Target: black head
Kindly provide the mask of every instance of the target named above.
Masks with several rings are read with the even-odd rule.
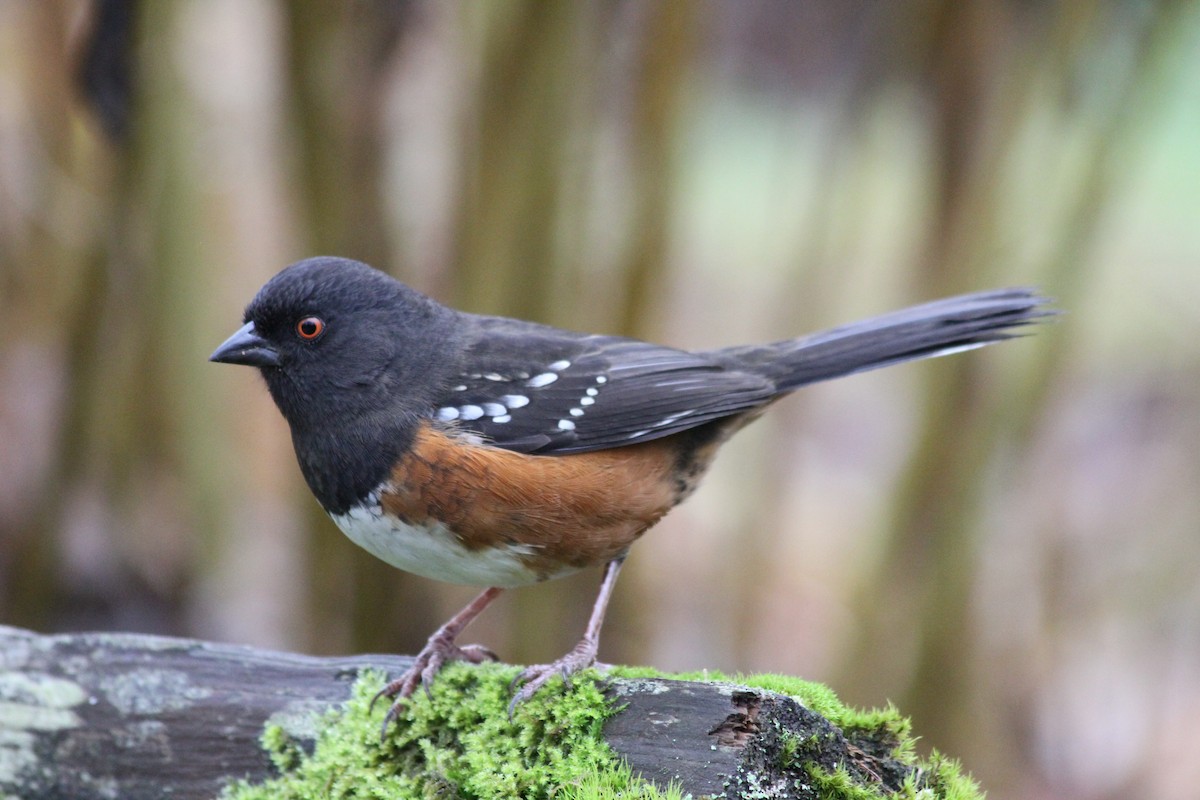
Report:
[[[303,260],[282,270],[263,286],[244,312],[245,325],[212,354],[210,361],[258,366],[276,403],[290,425],[301,468],[318,499],[329,511],[341,512],[379,484],[422,417],[429,413],[442,376],[457,363],[456,313],[377,270],[359,262],[329,256]]]

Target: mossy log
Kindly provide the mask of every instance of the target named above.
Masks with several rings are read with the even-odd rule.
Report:
[[[393,675],[409,666],[409,658],[374,655],[322,658],[202,641],[145,635],[92,633],[45,636],[0,625],[0,797],[84,800],[115,798],[127,800],[214,798],[233,780],[264,781],[278,772],[260,741],[269,723],[284,731],[299,752],[311,752],[325,712],[345,703],[360,672],[370,667]],[[661,787],[673,782],[692,795],[740,796],[746,781],[780,786],[770,797],[807,797],[805,780],[784,780],[788,769],[803,777],[790,762],[805,743],[822,742],[817,760],[828,773],[849,771],[894,790],[909,772],[896,724],[845,732],[792,696],[727,684],[644,678],[607,678],[599,684],[618,710],[603,721],[603,739],[641,776]],[[383,715],[382,707],[375,709],[376,725]]]

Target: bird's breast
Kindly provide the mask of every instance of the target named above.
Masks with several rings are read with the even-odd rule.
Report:
[[[575,569],[567,569],[552,575],[536,571],[527,562],[534,553],[518,544],[501,544],[485,547],[467,547],[447,524],[437,521],[409,522],[386,513],[378,503],[369,501],[354,507],[344,514],[330,516],[349,539],[383,561],[402,570],[440,581],[477,586],[517,587],[564,575]]]
[[[435,579],[479,585],[516,586],[558,577],[584,568],[601,565],[626,553],[631,544],[681,498],[676,474],[678,454],[667,440],[602,451],[558,456],[527,455],[473,442],[449,430],[424,424],[386,482],[365,501],[333,519],[353,541],[394,566]]]

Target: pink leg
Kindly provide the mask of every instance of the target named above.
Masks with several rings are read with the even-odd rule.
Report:
[[[598,650],[599,635],[609,603],[624,557],[608,562],[583,638],[572,650],[552,664],[532,665],[523,670],[512,682],[513,687],[522,686],[514,695],[509,706],[510,717],[518,704],[527,700],[555,675],[561,675],[565,684],[570,686],[570,675],[595,664]]]
[[[421,685],[428,695],[430,685],[440,670],[447,662],[459,660],[475,663],[497,659],[496,655],[480,645],[457,646],[454,640],[469,623],[475,619],[504,589],[492,587],[485,590],[435,632],[415,658],[412,666],[401,676],[384,687],[372,700],[371,706],[381,697],[395,698],[383,722],[384,734],[390,722],[400,713],[406,699]]]

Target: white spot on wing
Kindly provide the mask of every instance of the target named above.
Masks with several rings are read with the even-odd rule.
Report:
[[[602,385],[607,383],[608,378],[603,375],[599,375],[595,377],[595,382]]]
[[[555,382],[559,376],[552,372],[537,374],[527,381],[526,385],[533,388],[540,388]]]
[[[484,410],[480,406],[474,405],[465,405],[459,408],[459,415],[462,420],[475,420],[484,415]]]
[[[579,402],[581,406],[589,406],[595,403],[595,399],[589,396],[581,398]]]
[[[667,416],[650,428],[637,431],[629,435],[627,439],[636,439],[654,431],[668,426],[682,418],[695,413],[694,409]]]
[[[564,419],[558,421],[558,429],[566,431],[570,431],[574,430],[576,426],[574,422],[569,420]]]
[[[590,387],[586,390],[586,394],[590,397],[594,397],[598,394],[598,390],[594,387]]]
[[[665,427],[670,425],[682,418],[692,414],[695,410],[687,410],[682,412],[666,417],[658,423],[655,427]]]
[[[493,417],[501,416],[507,414],[507,409],[503,404],[494,402],[488,402],[482,404],[483,411],[486,416]]]
[[[502,381],[506,379],[501,375],[493,372],[494,373],[486,373],[482,377],[490,381]]]
[[[568,413],[574,417],[578,417],[583,416],[584,412],[582,408],[571,408]]]
[[[495,423],[507,423],[512,419],[511,415],[504,414],[502,415],[494,416],[491,420]]]
[[[936,351],[929,355],[934,357],[954,354],[972,350],[987,346],[991,342],[976,342],[962,345],[958,345],[945,348]]]
[[[451,407],[444,407],[439,409],[438,409],[435,416],[440,421],[452,421],[457,419],[459,415],[458,409]]]
[[[568,360],[560,360],[550,364],[547,368],[552,371],[560,371],[568,368],[572,363]]]
[[[529,402],[529,398],[523,395],[506,395],[501,398],[501,400],[508,409],[516,409],[526,406]]]
[[[611,365],[608,369],[612,372],[631,370],[649,371],[654,370],[667,370],[691,364],[691,360],[682,356],[669,356],[657,359],[633,361],[628,363],[619,363]]]

